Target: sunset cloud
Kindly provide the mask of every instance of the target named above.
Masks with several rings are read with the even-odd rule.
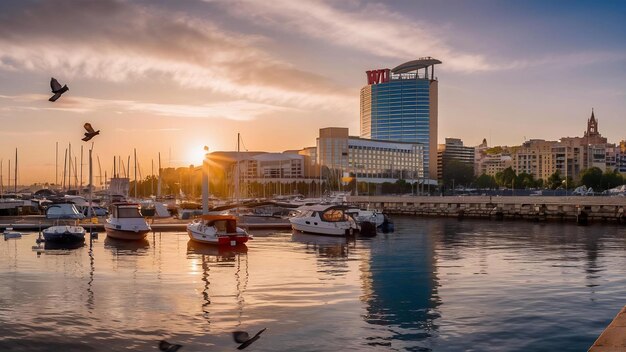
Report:
[[[210,23],[180,13],[144,7],[135,4],[111,0],[82,2],[78,7],[74,1],[42,2],[27,10],[14,6],[0,23],[0,69],[16,71],[23,70],[55,73],[69,78],[86,77],[115,82],[144,78],[157,79],[163,76],[177,83],[180,87],[204,89],[258,102],[298,107],[327,106],[343,106],[347,92],[325,77],[301,70],[272,56],[259,48],[259,43],[268,40],[259,36],[231,33],[223,30]],[[50,27],[50,18],[55,18],[53,31]]]

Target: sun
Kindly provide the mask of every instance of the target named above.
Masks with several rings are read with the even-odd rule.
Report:
[[[186,153],[186,159],[189,164],[197,165],[201,165],[204,159],[207,152],[202,145],[197,145],[190,148],[188,149]]]

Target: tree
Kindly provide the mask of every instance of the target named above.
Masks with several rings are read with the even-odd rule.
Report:
[[[554,190],[561,186],[563,180],[560,175],[560,173],[558,170],[552,174],[548,179],[546,182],[546,187]]]
[[[602,182],[603,174],[602,170],[596,167],[592,167],[581,172],[581,184],[582,184],[589,188],[593,188],[595,190],[600,190],[602,186]]]
[[[624,183],[624,179],[622,175],[615,169],[616,170],[610,171],[608,170],[602,175],[601,182],[602,189],[610,189],[618,186],[623,184]]]
[[[533,175],[524,172],[517,175],[515,182],[515,187],[524,188],[532,188],[536,187],[536,182]]]
[[[478,177],[475,182],[476,186],[479,188],[486,189],[490,189],[498,187],[496,181],[494,177],[483,173],[483,174]]]
[[[474,178],[474,173],[473,166],[458,160],[452,159],[444,163],[442,173],[443,181],[444,185],[452,187],[452,185],[461,185],[466,186],[470,185]]]
[[[499,186],[508,187],[512,187],[515,180],[517,176],[515,172],[512,168],[513,167],[509,167],[502,171],[503,172],[498,172],[495,177],[496,181],[497,182]]]

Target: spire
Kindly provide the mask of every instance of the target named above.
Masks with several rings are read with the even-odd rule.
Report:
[[[593,106],[592,108],[591,121],[595,121],[594,110]]]

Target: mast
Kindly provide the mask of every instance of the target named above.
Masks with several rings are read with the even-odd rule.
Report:
[[[98,154],[97,157],[97,158],[99,170],[99,186],[102,186],[102,170],[100,161],[99,156]],[[106,183],[106,178],[105,181]]]
[[[56,142],[55,153],[55,186],[59,187],[58,186],[58,141]]]
[[[64,162],[63,180],[63,191],[65,191],[66,184],[66,180],[67,164],[67,153],[68,151],[66,147],[65,151]]]
[[[89,171],[89,186],[88,184],[89,192],[89,213],[93,218],[94,214],[92,202],[92,195],[93,183],[92,152],[93,147],[89,149],[89,163],[88,167]],[[81,147],[81,152],[82,150],[82,145]]]
[[[12,160],[8,159],[8,177],[7,175],[8,183],[7,188],[8,192],[10,192],[11,174],[11,161]]]
[[[83,145],[81,145],[80,164],[80,188],[82,191],[83,185]]]
[[[158,177],[157,194],[157,198],[161,196],[161,181],[162,183],[161,176],[161,156],[159,151],[158,156]]]
[[[154,195],[154,159],[151,159],[151,190],[150,194],[151,196]]]
[[[68,169],[68,183],[67,181],[68,186],[68,190],[71,190],[72,171],[72,158],[71,147],[71,143],[67,143],[69,144],[68,159],[69,168]]]
[[[3,179],[2,172],[3,164],[2,166],[3,161],[4,160],[0,159],[0,198],[2,198],[3,192]]]
[[[17,190],[18,172],[18,150],[16,147],[15,152],[15,168],[14,175],[15,179],[14,186],[14,193],[17,194]]]
[[[74,156],[74,170],[75,188],[77,189],[77,193],[79,193],[80,190],[78,188],[78,181],[77,158],[78,157]]]
[[[134,195],[136,199],[137,197],[137,161],[136,148],[134,148],[134,187]]]
[[[235,198],[237,206],[237,210],[238,209],[239,199],[239,177],[240,169],[239,171],[240,163],[240,133],[238,133],[237,136],[237,159],[235,177],[235,188],[234,190],[235,194]]]

